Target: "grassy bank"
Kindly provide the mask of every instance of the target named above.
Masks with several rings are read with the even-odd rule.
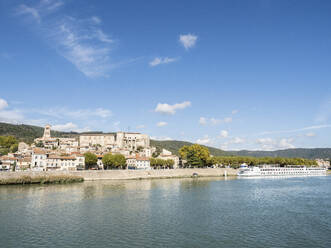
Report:
[[[27,184],[63,184],[68,183],[83,182],[84,178],[79,176],[69,175],[39,175],[35,176],[23,175],[17,175],[17,176],[5,178],[0,178],[0,185]]]

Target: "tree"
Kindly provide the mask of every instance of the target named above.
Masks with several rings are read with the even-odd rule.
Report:
[[[166,167],[172,169],[174,165],[174,163],[175,163],[173,159],[167,159],[166,162]]]
[[[42,148],[43,146],[44,148],[44,145],[42,141],[38,141],[40,142],[36,143],[36,147]]]
[[[158,157],[161,153],[161,148],[160,147],[156,147],[156,149],[154,153],[153,151],[152,157],[154,158]]]
[[[90,152],[88,152],[84,154],[85,160],[85,162],[86,168],[90,168],[96,165],[97,163],[98,158],[97,157],[96,155]]]
[[[16,143],[10,146],[10,152],[14,153],[18,151],[18,144]]]
[[[205,147],[197,144],[193,144],[195,145],[187,146],[183,146],[179,151],[181,158],[187,160],[187,163],[189,167],[205,167],[208,163],[209,157],[210,159],[210,154],[208,148]]]
[[[112,159],[113,155],[111,153],[107,153],[107,155],[106,153],[102,159],[102,162],[104,166],[104,169],[107,169],[111,167],[113,162]]]
[[[105,155],[104,156],[102,160],[103,163],[105,168],[107,169],[114,168],[118,169],[125,168],[126,166],[126,160],[124,156],[120,154],[117,154],[113,155],[110,153],[109,153]]]
[[[120,168],[124,169],[126,166],[126,161],[125,157],[121,154],[116,154],[112,156],[113,158],[113,166],[116,168],[120,169]]]

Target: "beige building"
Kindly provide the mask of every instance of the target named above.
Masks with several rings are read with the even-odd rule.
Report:
[[[32,154],[31,163],[31,169],[36,171],[59,170],[75,170],[78,168],[84,168],[85,166],[85,160],[84,155],[78,153],[66,154],[60,154],[52,153],[52,151],[49,151],[41,149],[34,149]]]
[[[67,148],[68,147],[77,147],[78,145],[78,141],[74,138],[61,138],[51,137],[51,127],[50,125],[46,125],[44,129],[44,132],[43,137],[35,139],[34,142],[35,144],[42,143],[44,147],[48,149],[52,149],[60,147],[63,149]]]
[[[175,169],[179,167],[179,157],[175,155],[174,155],[169,151],[165,149],[163,149],[161,153],[157,158],[165,160],[170,159],[174,161],[174,165],[173,168]]]
[[[139,147],[146,148],[150,146],[150,138],[147,134],[135,133],[117,132],[115,133],[109,133],[105,134],[101,133],[97,133],[93,134],[93,133],[84,134],[80,135],[80,146],[82,147],[100,145],[101,147],[105,147],[109,149],[116,149],[135,150]]]

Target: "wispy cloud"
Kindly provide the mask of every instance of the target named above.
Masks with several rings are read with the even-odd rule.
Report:
[[[42,21],[42,18],[45,17],[51,13],[55,11],[64,4],[62,1],[56,0],[42,0],[33,6],[29,6],[25,4],[22,4],[18,6],[16,10],[16,14],[30,16],[39,23],[43,22]]]
[[[30,7],[24,4],[21,4],[17,9],[17,14],[21,15],[26,14],[33,17],[36,21],[40,23],[41,19],[39,12],[36,8]]]
[[[109,56],[110,48],[109,44],[113,42],[103,31],[86,21],[81,22],[71,18],[64,18],[61,23],[57,28],[57,32],[50,34],[50,36],[55,42],[58,52],[69,61],[76,66],[76,68],[88,77],[92,77],[107,76],[111,67],[110,59]]]
[[[69,123],[54,125],[53,124],[52,129],[59,131],[71,131],[77,129],[77,125],[71,122],[67,122]]]
[[[210,124],[214,126],[224,123],[231,123],[233,119],[231,118],[233,117],[226,117],[222,119],[218,119],[213,117],[212,118],[200,117],[199,120],[199,124],[201,125],[205,125]]]
[[[64,2],[52,0],[43,0],[34,6],[20,5],[17,9],[17,14],[22,15],[31,16],[39,23],[38,27],[42,35],[58,53],[70,62],[80,71],[86,76],[91,78],[98,77],[108,77],[110,70],[114,68],[114,64],[110,58],[110,52],[113,47],[114,40],[100,28],[101,18],[94,16],[84,19],[80,19],[65,15],[58,11],[60,6],[64,5]],[[52,12],[52,18],[48,17]],[[43,19],[47,20],[44,23]]]
[[[145,127],[145,125],[141,124],[143,125],[139,125],[135,127],[138,129],[144,129]]]
[[[184,35],[180,35],[179,38],[180,43],[183,45],[186,50],[187,50],[195,46],[196,42],[198,38],[198,36],[190,34],[186,34]]]
[[[8,104],[6,100],[1,98],[0,99],[0,110],[4,109],[8,107]]]
[[[308,137],[313,137],[317,135],[313,132],[308,132],[310,133],[306,133],[305,136]]]
[[[212,144],[212,140],[210,139],[208,135],[206,135],[202,138],[200,138],[196,140],[196,143],[199,144],[203,145]]]
[[[49,116],[54,117],[60,119],[71,118],[78,119],[82,119],[97,118],[95,117],[102,118],[107,118],[111,116],[112,116],[112,114],[111,110],[102,108],[90,109],[69,109],[66,107],[54,107],[56,108],[41,109],[37,109],[27,110],[27,112],[34,112],[45,116]]]
[[[260,135],[277,134],[287,133],[291,133],[304,131],[311,130],[327,128],[330,128],[331,126],[331,124],[326,124],[322,125],[315,125],[301,128],[295,129],[284,130],[272,131],[267,131],[257,134]]]
[[[208,121],[208,119],[204,117],[200,117],[199,120],[199,124],[202,125],[206,125]]]
[[[175,114],[177,110],[184,109],[191,106],[191,102],[189,101],[185,101],[181,103],[177,103],[172,105],[165,103],[158,103],[155,109],[155,112],[166,114],[171,114],[171,115]]]
[[[225,138],[228,137],[228,131],[226,130],[221,130],[220,132],[220,136],[221,138]]]
[[[20,110],[14,109],[10,109],[9,106],[8,102],[4,99],[0,98],[0,122],[12,123],[16,123],[21,122],[24,118],[24,116]]]
[[[282,149],[295,148],[295,146],[293,144],[294,139],[292,138],[282,138],[277,140],[270,138],[259,138],[261,139],[257,139],[256,142],[259,146],[260,144],[260,148],[264,150],[271,150]]]
[[[151,136],[150,138],[153,140],[166,141],[173,140],[171,137],[163,136]]]
[[[149,63],[150,66],[153,67],[163,64],[166,64],[174,62],[178,60],[178,58],[173,58],[167,57],[161,58],[163,57],[157,57],[155,58],[150,62]]]
[[[166,122],[160,121],[162,122],[158,122],[157,125],[159,127],[163,127],[169,124]]]

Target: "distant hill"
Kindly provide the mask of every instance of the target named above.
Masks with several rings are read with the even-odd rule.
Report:
[[[286,157],[293,158],[298,157],[310,159],[314,159],[318,158],[329,159],[331,158],[331,148],[296,148],[292,149],[288,149],[272,151],[250,151],[246,150],[236,151],[231,151],[231,153],[240,156],[244,156],[263,157]]]
[[[318,158],[329,159],[331,158],[331,148],[302,148],[290,149],[271,151],[250,151],[246,150],[236,151],[226,151],[212,147],[208,147],[206,146],[209,150],[212,155],[217,156],[242,156],[265,157],[298,157],[310,159],[314,159]],[[11,135],[17,138],[18,140],[23,141],[28,143],[32,143],[35,138],[42,137],[44,128],[36,126],[21,124],[23,125],[17,125],[5,123],[0,123],[0,136],[4,136]],[[157,147],[166,149],[170,151],[174,154],[178,155],[178,151],[182,146],[186,145],[190,145],[194,144],[189,142],[183,141],[178,141],[174,140],[166,141],[151,140],[151,145]],[[80,133],[72,132],[67,132],[51,131],[51,135],[54,137],[77,137]]]
[[[26,142],[31,144],[35,138],[41,137],[43,136],[44,128],[36,126],[21,124],[22,125],[17,125],[5,123],[0,123],[0,136],[6,136],[10,135],[15,137],[20,141]],[[70,132],[65,132],[51,131],[51,135],[55,137],[72,137],[76,135],[77,137],[78,133]]]
[[[163,148],[170,151],[174,154],[178,155],[178,151],[181,147],[185,145],[189,146],[193,144],[194,143],[183,141],[177,141],[175,140],[165,141],[151,140],[151,146],[158,147],[162,149]],[[224,151],[220,149],[215,148],[206,146],[209,150],[212,155],[217,156],[230,156],[231,154],[231,153]]]

